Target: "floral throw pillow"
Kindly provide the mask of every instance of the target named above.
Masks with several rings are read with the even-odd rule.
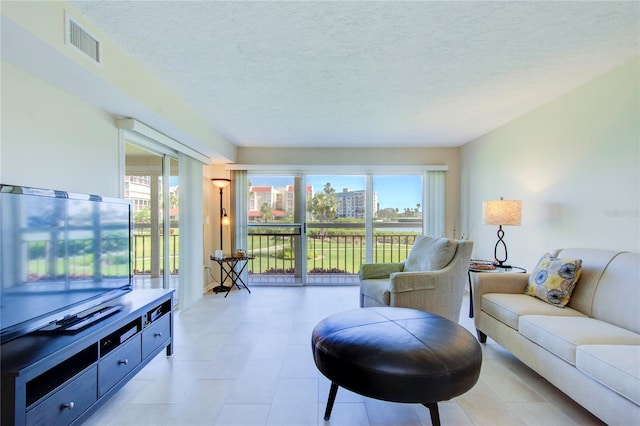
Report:
[[[549,254],[545,254],[539,261],[529,278],[525,293],[538,298],[554,306],[563,307],[568,303],[577,281],[580,275],[582,263],[582,259],[562,259],[554,257]]]

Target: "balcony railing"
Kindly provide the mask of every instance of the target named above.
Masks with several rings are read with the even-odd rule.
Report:
[[[358,275],[361,264],[365,262],[365,253],[366,245],[364,235],[341,234],[307,238],[307,274],[329,274]],[[275,233],[264,233],[248,236],[248,254],[255,258],[249,262],[247,269],[250,274],[259,275],[295,275],[295,245],[300,236]],[[378,234],[373,237],[373,263],[398,262],[406,259],[415,241],[416,234]],[[151,235],[134,235],[133,244],[133,270],[136,275],[150,274],[151,266]],[[170,245],[170,261],[171,275],[179,272],[178,235],[172,233],[169,237]],[[160,268],[164,267],[161,261]]]
[[[152,252],[151,245],[152,239],[151,235],[144,235],[136,234],[133,238],[133,263],[132,267],[135,275],[146,275],[151,273],[151,262]],[[175,234],[169,236],[169,250],[170,274],[177,274],[179,271],[179,235]],[[161,254],[160,259],[162,259],[163,246],[161,243],[159,249]],[[160,270],[162,271],[164,261],[160,260]]]
[[[313,238],[307,237],[307,274],[336,274],[355,275],[359,273],[360,265],[365,262],[365,237],[361,235],[337,235]],[[249,235],[249,243],[248,252],[254,259],[250,261],[247,268],[250,274],[295,274],[295,245],[299,237],[292,235],[273,234]],[[416,238],[416,234],[382,234],[373,236],[373,263],[390,262],[398,262],[406,259]]]

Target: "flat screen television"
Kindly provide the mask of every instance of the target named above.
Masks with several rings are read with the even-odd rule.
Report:
[[[131,246],[133,232],[132,207],[129,201],[92,195],[20,186],[0,184],[0,344],[25,334],[58,324],[77,318],[132,289]]]

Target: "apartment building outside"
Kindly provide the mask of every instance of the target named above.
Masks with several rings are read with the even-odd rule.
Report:
[[[265,204],[271,208],[271,218],[276,221],[284,218],[288,215],[293,214],[295,203],[294,185],[287,185],[280,188],[272,186],[251,186],[249,193],[248,211],[249,221],[261,221],[262,209]],[[350,188],[343,188],[343,191],[336,193],[337,205],[337,218],[342,218],[365,219],[366,205],[366,190],[353,190]],[[375,218],[378,209],[377,194],[374,190],[373,195],[373,214]],[[308,201],[314,196],[314,190],[312,185],[307,185],[306,192]],[[311,219],[310,215],[307,211],[307,219]]]
[[[343,188],[343,192],[336,193],[338,202],[337,215],[338,218],[348,218],[365,219],[366,209],[366,190],[353,190],[349,188]],[[377,213],[378,207],[377,192],[373,191],[373,216],[375,217]]]

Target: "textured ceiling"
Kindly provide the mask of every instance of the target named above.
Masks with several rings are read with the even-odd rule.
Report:
[[[237,146],[266,147],[372,147],[459,146],[529,111],[639,54],[639,2],[266,2],[160,1],[72,1],[68,2],[194,108],[216,129]]]

